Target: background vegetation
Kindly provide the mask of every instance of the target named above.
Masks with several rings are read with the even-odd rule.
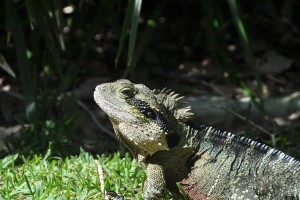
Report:
[[[78,1],[63,1],[3,0],[0,7],[3,21],[0,27],[0,155],[2,159],[0,166],[1,171],[0,176],[0,199],[14,199],[35,197],[40,199],[59,194],[72,198],[91,199],[100,197],[96,176],[97,170],[87,171],[86,176],[77,176],[84,172],[86,168],[95,167],[91,156],[81,151],[81,146],[92,155],[109,154],[118,150],[124,153],[124,149],[117,141],[105,116],[96,106],[92,99],[92,94],[95,84],[124,77],[129,78],[135,82],[142,82],[153,88],[167,86],[183,94],[196,96],[205,95],[223,96],[229,99],[239,100],[244,97],[249,97],[264,119],[254,123],[267,129],[269,134],[263,134],[249,120],[251,108],[244,111],[245,120],[237,126],[231,126],[230,130],[242,133],[281,149],[300,159],[299,132],[299,109],[289,110],[288,114],[274,118],[268,116],[263,101],[267,98],[287,96],[299,91],[300,62],[299,49],[300,34],[298,9],[300,5],[297,1],[290,0],[282,2],[267,0],[245,1],[240,2],[236,0],[218,1],[205,0],[201,1],[192,0],[182,1],[177,0],[147,1],[135,0],[121,1],[117,0],[103,1],[82,0]],[[127,156],[123,159],[118,156],[106,158],[94,157],[103,163],[106,173],[109,174],[108,166],[118,171],[129,169],[123,184],[115,185],[111,180],[113,176],[109,175],[105,183],[106,189],[129,196],[140,195],[139,191],[135,193],[126,193],[142,186],[136,183],[141,183],[145,176],[143,173],[133,180],[139,174],[136,163],[116,165],[123,162],[131,162]],[[83,184],[63,186],[66,177]],[[47,177],[49,172],[53,174],[53,179]],[[132,184],[133,188],[123,189]],[[92,182],[84,182],[88,177]],[[63,185],[54,189],[54,185]]]

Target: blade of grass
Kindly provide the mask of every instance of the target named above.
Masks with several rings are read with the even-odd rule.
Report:
[[[27,50],[25,42],[25,39],[23,30],[21,26],[21,22],[12,1],[10,0],[6,0],[4,1],[5,5],[5,11],[6,23],[11,31],[13,36],[17,59],[17,63],[19,70],[22,87],[24,93],[26,109],[26,113],[28,117],[32,116],[36,106],[35,101],[36,86],[31,75],[31,70],[28,59],[26,54]]]
[[[28,176],[24,175],[25,181],[28,188],[32,197],[34,197],[34,193],[31,187],[27,177]]]
[[[142,56],[144,51],[152,40],[152,36],[156,27],[158,19],[160,17],[165,5],[166,1],[159,1],[157,6],[156,7],[153,11],[150,17],[147,21],[147,25],[145,31],[144,31],[140,41],[139,41],[138,45],[136,49],[136,52],[133,58],[131,70],[134,70],[141,57]]]
[[[34,18],[34,14],[32,1],[30,0],[26,0],[25,2],[26,10],[27,8],[27,13],[31,28],[33,31],[35,28],[36,22]]]
[[[257,82],[257,87],[256,87],[258,99],[257,99],[252,96],[250,97],[254,100],[253,101],[264,114],[264,110],[262,84],[261,78],[256,64],[251,46],[250,39],[249,39],[247,31],[240,14],[237,1],[235,0],[227,0],[230,8],[231,13],[235,23],[236,28],[241,40],[245,55],[246,59],[246,62],[250,65],[251,69],[252,72]]]
[[[256,104],[259,108],[260,106],[255,98],[253,93],[250,88],[244,81],[242,75],[238,70],[227,51],[228,42],[224,36],[224,23],[222,11],[220,8],[220,6],[213,2],[209,1],[202,1],[201,5],[202,9],[203,17],[203,24],[205,28],[207,41],[204,45],[210,46],[210,53],[213,57],[225,71],[228,76],[229,80],[233,81],[243,88],[247,95],[253,99],[254,104]],[[245,37],[246,32],[244,28],[241,33],[247,42],[249,43],[248,37]]]
[[[188,200],[189,199],[188,196],[185,191],[183,187],[180,183],[181,182],[177,182],[176,184],[180,192],[183,196],[184,200]]]
[[[35,15],[35,19],[38,27],[42,34],[53,59],[53,65],[61,79],[62,79],[62,71],[60,65],[60,60],[59,51],[56,44],[57,44],[51,32],[50,25],[49,13],[53,13],[50,9],[48,5],[46,5],[46,2],[42,3],[38,1],[35,3],[33,3],[33,7]]]
[[[63,91],[70,87],[71,84],[74,80],[88,53],[90,49],[92,43],[94,39],[94,36],[98,29],[103,23],[105,17],[107,13],[106,12],[106,3],[110,3],[107,1],[101,1],[98,5],[93,22],[91,27],[92,27],[90,31],[88,31],[88,34],[86,38],[85,47],[81,49],[80,50],[80,54],[78,60],[70,67],[68,69],[65,76],[64,77],[63,82],[60,86],[60,90]]]
[[[231,79],[235,80],[239,80],[236,68],[229,55],[227,49],[228,42],[224,36],[224,32],[223,28],[224,22],[224,18],[221,10],[219,5],[214,1],[204,0],[206,1],[201,1],[201,5],[202,21],[203,31],[205,32],[205,36],[203,36],[207,39],[203,41],[203,45],[207,46],[208,51],[212,57],[225,72],[229,75]]]
[[[120,56],[123,50],[126,40],[127,34],[127,30],[129,29],[130,21],[131,17],[132,19],[133,13],[133,12],[135,0],[129,0],[128,3],[127,11],[125,17],[122,28],[119,41],[118,49],[115,61],[115,66],[117,66],[119,59]]]
[[[62,5],[62,1],[60,0],[55,0],[53,1],[52,1],[54,9],[55,22],[55,27],[57,35],[61,50],[64,51],[65,51],[65,45],[63,31],[63,16],[62,9],[63,11]]]
[[[127,66],[131,66],[134,54],[135,47],[137,34],[138,26],[139,17],[142,3],[142,0],[135,0],[135,3],[132,17],[131,24],[129,40],[129,46],[128,53]]]
[[[13,77],[15,77],[15,74],[11,67],[10,67],[2,53],[0,51],[0,67],[10,75]]]
[[[68,20],[68,23],[69,33],[72,35],[77,33],[75,32],[85,27],[87,16],[89,16],[90,12],[90,8],[85,4],[84,4],[81,6],[77,5],[80,4],[81,3],[75,4],[75,8],[78,8],[74,10],[74,16]],[[80,54],[77,52],[81,52],[82,47],[80,42],[76,42],[75,45],[73,42],[72,47],[73,48],[67,48],[65,52],[64,53],[66,59],[71,60],[75,57],[76,57]]]
[[[14,154],[12,155],[6,156],[5,158],[1,160],[0,165],[0,170],[2,170],[10,166],[10,165],[14,165],[15,160],[19,157],[19,154]]]

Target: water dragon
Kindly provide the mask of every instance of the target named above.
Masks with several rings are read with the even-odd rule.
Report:
[[[188,125],[193,116],[191,108],[182,97],[167,89],[159,90],[151,90],[143,84],[136,84],[124,79],[113,82],[101,84],[97,86],[94,92],[94,100],[108,116],[119,139],[131,152],[138,161],[146,163],[147,180],[144,195],[147,200],[160,198],[166,189],[174,193],[179,193],[176,183],[180,183],[188,198],[194,200],[221,200],[225,199],[238,200],[300,200],[300,162],[294,158],[280,151],[242,136],[235,135],[229,132],[220,131],[205,125],[201,125],[196,129]]]

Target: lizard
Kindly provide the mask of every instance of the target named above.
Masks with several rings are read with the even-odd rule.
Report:
[[[108,116],[118,139],[129,149],[135,159],[146,164],[146,184],[144,194],[146,200],[160,199],[166,190],[181,195],[178,189],[177,182],[181,185],[183,192],[190,200],[221,200],[225,199],[238,200],[300,200],[300,161],[278,150],[245,137],[228,132],[215,129],[211,126],[201,125],[197,129],[189,125],[194,115],[191,108],[185,101],[183,97],[167,89],[158,90],[158,89],[151,90],[143,84],[135,84],[123,78],[114,82],[104,83],[97,86],[94,91],[94,99],[97,104]]]

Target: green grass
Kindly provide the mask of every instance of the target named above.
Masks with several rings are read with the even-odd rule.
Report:
[[[88,153],[82,150],[78,156],[71,156],[63,159],[59,157],[52,157],[50,148],[45,156],[33,155],[29,158],[15,154],[0,160],[0,200],[5,199],[69,199],[104,199],[101,189],[97,167],[94,160],[98,160],[103,169],[105,192],[115,192],[116,194],[124,196],[125,199],[142,199],[143,191],[143,186],[146,176],[143,165],[141,166],[127,154],[122,158],[119,153],[109,156],[100,156],[94,157]],[[172,199],[168,193],[165,199]]]
[[[102,199],[103,195],[100,191],[99,177],[97,172],[97,168],[95,164],[95,159],[88,153],[82,151],[80,155],[68,157],[64,159],[57,157],[51,157],[51,155],[41,156],[34,155],[31,159],[20,156],[16,159],[24,163],[20,165],[15,165],[14,162],[9,162],[11,157],[2,160],[1,164],[0,181],[0,199],[85,199]],[[142,184],[145,179],[145,172],[139,167],[137,162],[131,159],[127,153],[123,159],[119,153],[109,157],[98,157],[99,163],[103,166],[105,185],[105,190],[115,192],[123,195],[127,198],[130,197],[140,199],[142,194]]]

